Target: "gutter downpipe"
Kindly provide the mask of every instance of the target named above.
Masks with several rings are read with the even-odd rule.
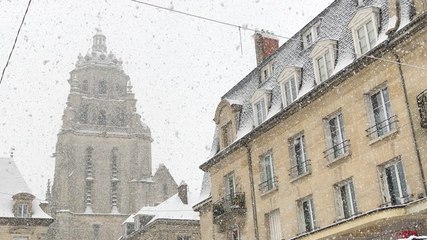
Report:
[[[423,166],[420,155],[419,148],[417,140],[415,133],[414,122],[412,116],[411,110],[409,104],[409,100],[406,87],[405,79],[403,74],[403,70],[401,66],[401,61],[399,55],[393,50],[392,49],[392,53],[396,59],[396,65],[398,69],[402,88],[404,93],[406,107],[409,118],[412,136],[415,149],[416,155],[418,161],[418,165],[420,169],[421,178],[422,180],[424,193],[424,197],[427,197],[427,187],[425,175],[423,168]]]
[[[259,233],[257,216],[257,212],[255,194],[254,181],[252,165],[251,149],[246,142],[245,144],[244,142],[244,147],[246,148],[247,152],[248,165],[249,175],[250,184],[251,192],[251,197],[252,201],[251,201],[253,217],[254,221],[254,228],[255,240],[259,240]]]

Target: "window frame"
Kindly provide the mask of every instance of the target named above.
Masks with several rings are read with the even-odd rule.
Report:
[[[345,180],[335,184],[334,186],[335,192],[336,207],[337,211],[338,219],[346,219],[350,218],[358,213],[357,210],[357,201],[355,192],[354,187],[353,179],[351,178],[346,180]],[[343,187],[345,192],[345,196],[343,197],[343,191],[342,193]],[[344,201],[344,197],[348,197],[349,198]]]
[[[333,162],[333,161],[349,155],[350,149],[349,141],[347,135],[346,135],[344,119],[341,109],[340,109],[335,112],[324,118],[324,125],[326,144],[326,149],[324,152],[325,159],[329,162]],[[334,136],[333,132],[331,128],[331,121],[336,118],[336,128],[337,132],[338,142],[334,141]]]
[[[25,202],[20,202],[18,203],[17,204],[17,217],[20,218],[28,218],[30,216],[29,211],[29,203]]]
[[[299,92],[299,88],[301,80],[301,68],[297,67],[288,67],[283,70],[278,79],[278,82],[280,86],[281,91],[281,95],[283,108],[284,108],[292,104],[297,99]],[[290,93],[293,94],[293,92],[295,92],[295,96],[290,96],[291,101],[292,102],[288,103],[288,94],[286,90],[286,83],[290,82],[293,81],[294,83],[295,91],[293,91],[292,86],[292,84],[289,84],[290,89]]]
[[[353,44],[355,51],[357,57],[363,56],[365,54],[375,47],[378,42],[379,32],[379,16],[380,8],[371,6],[369,7],[363,7],[354,15],[352,19],[348,25],[352,32]],[[374,32],[375,39],[375,43],[371,45],[369,41],[367,41],[368,50],[362,54],[362,50],[359,44],[359,39],[357,31],[363,27],[366,29],[366,24],[371,21],[372,21]],[[367,31],[364,32],[367,34]],[[365,36],[368,38],[368,35]]]
[[[251,99],[253,114],[253,122],[255,127],[256,127],[262,124],[267,118],[270,106],[271,92],[271,90],[259,89],[254,94]],[[263,113],[262,111],[261,116],[258,112],[257,104],[261,102],[264,106]],[[261,118],[258,117],[262,116],[261,117]]]
[[[304,132],[302,132],[295,135],[288,140],[289,142],[289,151],[291,160],[291,164],[290,175],[293,180],[311,173],[311,169],[309,161],[307,154],[306,147],[305,136]],[[298,145],[300,145],[301,153],[302,155],[298,157],[297,154],[295,147],[296,147],[296,141],[298,141]],[[302,162],[298,160],[302,158]]]
[[[236,179],[234,171],[232,171],[224,176],[224,183],[225,187],[224,187],[226,198],[227,199],[231,201],[236,195],[237,194],[236,187]],[[232,178],[232,188],[230,188],[230,181]]]
[[[366,130],[367,133],[367,137],[374,141],[381,139],[397,131],[397,118],[394,114],[390,95],[386,84],[381,84],[366,94],[365,95],[365,101],[367,106],[367,110],[369,126]],[[373,98],[376,94],[380,94],[381,101],[377,108],[374,105]],[[382,116],[380,115],[376,115],[375,111],[380,108],[380,110],[384,115],[382,119],[378,119],[376,116]],[[384,93],[386,93],[387,101],[385,101],[385,97]],[[386,123],[385,127],[381,124]]]
[[[232,144],[233,142],[233,130],[232,121],[228,121],[227,123],[222,126],[221,127],[221,136],[224,148]]]
[[[268,226],[268,230],[267,228],[269,240],[281,240],[283,237],[281,223],[280,212],[280,208],[273,210],[266,214],[267,216]],[[274,223],[274,227],[273,225],[272,223]]]
[[[410,194],[408,186],[406,179],[403,163],[400,156],[399,156],[379,166],[379,171],[380,185],[382,193],[383,202],[383,206],[392,206],[404,204],[410,201]],[[392,188],[390,188],[389,181],[387,174],[387,169],[391,167],[394,171],[394,175],[397,185],[397,190],[399,195],[395,200],[391,194]],[[399,168],[400,165],[400,170]]]
[[[311,26],[309,29],[305,30],[302,34],[302,41],[303,49],[307,49],[311,46],[318,40],[319,34],[320,25],[320,21]],[[311,41],[308,41],[308,36],[311,36]]]
[[[278,188],[277,179],[274,168],[274,160],[273,155],[271,150],[266,153],[260,156],[260,165],[259,163],[260,171],[260,182],[259,186],[260,192],[264,194],[274,190]],[[266,163],[268,160],[268,170]],[[270,175],[270,177],[267,176]]]
[[[313,64],[315,76],[315,81],[317,85],[327,80],[334,74],[337,56],[337,41],[335,40],[325,39],[327,40],[318,41],[315,45],[310,55],[313,61]],[[325,79],[322,78],[321,69],[320,70],[319,60],[322,60],[322,58],[325,65],[326,77]],[[327,59],[329,59],[330,64],[330,69],[328,69],[328,63]]]
[[[314,231],[317,227],[316,226],[316,218],[313,199],[312,195],[297,200],[297,208],[299,219],[299,229],[300,233],[306,233]],[[304,204],[306,201],[309,205],[309,213],[310,217],[309,222],[310,226],[308,228],[307,226],[306,211],[305,213]]]

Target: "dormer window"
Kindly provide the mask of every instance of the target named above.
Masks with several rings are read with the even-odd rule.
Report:
[[[351,28],[356,55],[359,56],[363,55],[374,47],[377,41],[378,37],[378,21],[379,9],[376,7],[366,7],[368,8],[363,8],[357,12],[350,22],[348,26]]]
[[[32,202],[35,198],[32,194],[28,193],[18,193],[12,197],[15,202],[13,208],[13,210],[15,217],[20,218],[28,218],[32,216],[31,211],[32,213]]]
[[[305,31],[304,31],[302,35],[303,43],[303,49],[306,49],[312,45],[318,38],[319,33],[320,23],[316,23],[311,27]]]
[[[224,146],[226,146],[230,145],[233,141],[232,129],[232,125],[231,121],[229,122],[223,126],[222,125],[221,132],[222,130],[222,135]]]
[[[264,122],[266,120],[271,93],[271,91],[267,90],[258,90],[253,96],[251,100],[252,100],[253,113],[254,117],[254,125],[257,126]]]
[[[239,114],[242,108],[242,104],[235,100],[227,99],[223,99],[217,107],[215,114],[214,120],[217,126],[217,132],[219,145],[220,149],[224,149],[232,143],[233,143],[235,138],[239,122]]]
[[[262,68],[261,69],[260,80],[259,82],[260,84],[264,82],[269,79],[272,74],[273,70],[272,64],[268,64],[266,65]]]
[[[313,59],[314,71],[317,84],[319,84],[324,81],[328,79],[332,74],[334,70],[335,65],[336,53],[336,48],[337,42],[334,40],[324,40],[317,43],[314,48],[310,55]]]
[[[287,67],[281,74],[278,79],[279,84],[280,84],[282,99],[283,107],[287,107],[288,106],[293,102],[294,102],[297,97],[298,93],[299,85],[301,77],[301,68],[295,67]]]

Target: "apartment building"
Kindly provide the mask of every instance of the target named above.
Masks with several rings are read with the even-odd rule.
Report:
[[[336,0],[279,48],[273,33],[259,32],[254,34],[258,66],[225,94],[219,103],[214,116],[216,127],[211,157],[199,167],[210,177],[209,193],[193,208],[200,212],[202,239],[272,239],[395,239],[416,235],[427,234],[426,217],[427,207],[425,174],[427,163],[427,63],[426,1],[406,0]]]

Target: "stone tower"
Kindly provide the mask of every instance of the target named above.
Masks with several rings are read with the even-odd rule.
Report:
[[[93,39],[92,51],[84,56],[79,55],[75,69],[70,72],[70,91],[63,117],[63,125],[58,135],[55,156],[55,173],[51,199],[49,206],[51,213],[56,219],[50,230],[50,239],[99,239],[105,240],[112,239],[116,240],[121,234],[121,223],[132,213],[138,211],[141,207],[154,205],[175,194],[177,185],[167,169],[162,165],[153,177],[152,172],[151,145],[152,140],[150,130],[147,125],[141,122],[140,116],[136,112],[136,102],[129,79],[122,69],[122,61],[116,58],[114,54],[107,52],[106,37],[98,30]]]

